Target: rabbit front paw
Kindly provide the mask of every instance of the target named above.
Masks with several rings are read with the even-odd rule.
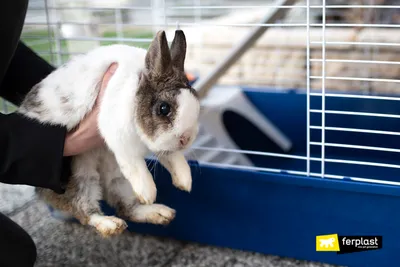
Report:
[[[157,194],[157,189],[152,176],[148,169],[145,160],[136,160],[135,164],[131,165],[125,164],[121,165],[121,170],[125,177],[129,181],[134,192],[138,200],[142,204],[152,204],[155,202]]]
[[[150,172],[146,169],[141,172],[137,174],[137,178],[132,180],[131,184],[134,191],[138,199],[141,204],[152,204],[155,202],[157,194],[157,189],[152,176]]]
[[[141,204],[152,204],[155,202],[157,194],[157,190],[153,180],[152,179],[152,183],[147,184],[143,183],[141,183],[133,185],[134,191],[138,199]]]
[[[185,191],[190,192],[192,187],[192,178],[191,171],[190,167],[184,157],[183,153],[179,152],[175,152],[164,156],[159,157],[160,163],[170,172],[172,179],[173,185],[179,189]]]
[[[179,166],[179,167],[176,173],[172,177],[173,185],[177,188],[184,191],[191,192],[192,184],[192,178],[190,168],[188,165],[182,165],[184,166]]]

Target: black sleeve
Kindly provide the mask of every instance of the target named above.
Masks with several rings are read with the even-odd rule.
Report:
[[[41,125],[35,121],[27,119],[16,113],[6,115],[0,115],[0,182],[12,184],[22,184],[47,188],[51,189],[58,193],[63,193],[70,174],[70,157],[63,157],[64,142],[66,131],[63,127]]]
[[[33,120],[26,118],[19,114],[14,113],[8,115],[0,114],[0,182],[12,184],[23,184],[52,189],[56,192],[61,193],[65,192],[65,186],[70,174],[71,157],[63,157],[64,144],[66,129],[60,126],[43,125]],[[46,62],[19,41],[26,12],[28,0],[13,0],[6,3],[0,10],[0,34],[2,41],[0,52],[0,95],[18,106],[33,85],[41,80],[55,68]]]
[[[34,85],[38,83],[53,71],[55,68],[39,56],[22,42],[18,41],[15,48],[15,52],[10,63],[9,63],[6,71],[2,76],[2,82],[0,88],[0,92],[1,96],[16,105],[19,106],[25,96],[31,89]],[[4,63],[0,62],[0,66]]]

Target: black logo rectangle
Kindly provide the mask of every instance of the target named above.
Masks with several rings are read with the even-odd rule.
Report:
[[[339,245],[340,251],[337,252],[337,254],[342,254],[358,252],[366,251],[371,250],[377,250],[382,248],[382,236],[338,236]]]

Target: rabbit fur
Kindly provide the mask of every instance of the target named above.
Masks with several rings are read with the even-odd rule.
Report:
[[[175,210],[164,205],[155,203],[157,191],[153,178],[144,159],[151,152],[158,156],[159,161],[171,174],[173,185],[180,189],[190,192],[192,185],[191,171],[182,151],[192,144],[198,133],[198,121],[200,106],[196,91],[191,88],[184,72],[184,65],[186,50],[186,39],[182,30],[177,30],[170,49],[164,31],[158,31],[148,50],[121,44],[99,47],[83,55],[76,56],[53,72],[40,82],[28,93],[17,112],[43,123],[65,126],[69,130],[73,130],[93,107],[100,89],[100,83],[105,72],[112,63],[118,63],[118,68],[110,80],[105,91],[98,116],[99,131],[105,141],[106,146],[73,157],[72,166],[72,175],[64,194],[58,194],[49,189],[41,188],[36,189],[38,196],[55,208],[70,214],[83,224],[93,226],[104,238],[122,233],[127,226],[125,219],[136,222],[158,224],[168,224],[175,216]],[[117,217],[103,215],[99,205],[101,198],[116,209]]]

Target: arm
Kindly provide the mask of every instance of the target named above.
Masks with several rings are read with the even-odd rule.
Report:
[[[66,131],[60,127],[42,125],[32,120],[27,119],[18,114],[14,113],[9,115],[0,115],[0,182],[12,184],[23,184],[47,188],[51,189],[58,193],[63,193],[70,174],[70,157],[63,157],[64,143]]]
[[[66,129],[62,127],[44,125],[15,113],[7,115],[0,114],[0,182],[15,184],[23,184],[48,188],[53,190],[59,193],[63,193],[70,174],[70,157],[63,157]],[[54,68],[23,44],[19,42],[14,55],[4,76],[0,89],[0,95],[16,105],[20,104],[24,97],[34,85],[47,76]]]
[[[17,41],[15,52],[3,75],[0,71],[0,79],[1,83],[0,90],[0,95],[4,98],[16,105],[19,106],[26,94],[30,91],[32,87],[38,83],[53,71],[56,69],[39,56],[22,42]],[[0,60],[0,70],[4,63]],[[0,51],[0,55],[4,52]]]
[[[94,109],[82,121],[76,131],[67,134],[65,127],[45,125],[38,123],[19,114],[0,115],[0,182],[16,184],[24,184],[51,189],[59,193],[65,192],[65,187],[71,172],[71,157],[96,147],[104,145],[103,140],[97,131],[97,121],[98,107],[108,82],[117,68],[117,64],[112,64],[103,77],[101,88]],[[0,89],[0,96],[3,91],[7,99],[18,105],[31,87],[50,73],[54,69],[52,67],[24,45],[20,44]],[[18,87],[13,87],[14,83]],[[12,90],[14,88],[19,90]]]
[[[63,192],[70,170],[70,158],[63,157],[63,153],[66,130],[59,127],[45,126],[16,114],[4,115],[0,113],[0,182],[15,184],[24,184],[50,188],[57,192]],[[19,41],[27,9],[28,0],[14,0],[8,2],[0,11],[0,34],[2,38],[2,47],[0,51],[0,96],[18,105],[23,98],[33,85],[42,79],[54,69],[48,64]]]
[[[105,145],[97,130],[97,117],[101,95],[103,94],[109,80],[117,68],[117,64],[112,64],[103,77],[100,92],[94,108],[80,123],[75,132],[66,134],[67,129],[60,126],[43,125],[33,120],[24,117],[19,114],[0,115],[0,182],[15,184],[23,184],[52,189],[58,193],[64,193],[71,171],[71,157],[96,147]],[[3,41],[0,51],[0,95],[18,106],[31,88],[49,74],[54,68],[19,41],[27,6],[28,0],[10,0],[5,8],[0,9],[0,24],[5,26],[0,27],[0,35]]]

